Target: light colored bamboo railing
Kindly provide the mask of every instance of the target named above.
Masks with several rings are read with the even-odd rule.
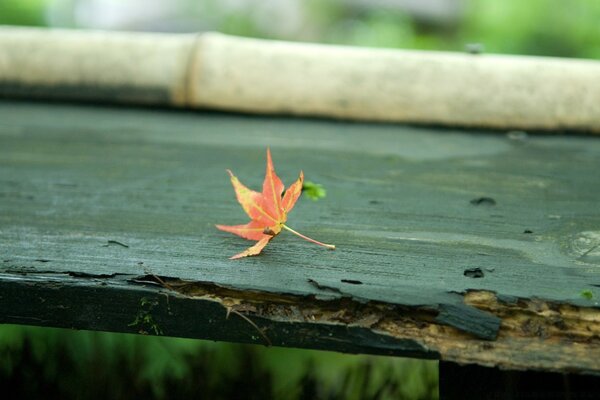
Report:
[[[600,133],[600,62],[587,60],[375,49],[248,39],[213,33],[196,34],[162,34],[55,30],[0,27],[0,96],[38,97],[127,102],[272,114],[286,114],[329,117],[358,120],[436,124],[456,126],[510,129],[574,130]]]

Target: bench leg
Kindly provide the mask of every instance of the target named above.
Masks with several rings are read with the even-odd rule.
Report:
[[[439,361],[440,400],[468,399],[492,399],[496,400],[513,399],[545,399],[576,400],[585,399],[589,400],[600,398],[600,376],[584,375],[531,371],[518,371],[502,370],[498,368],[489,368],[472,365],[462,366],[454,363]]]

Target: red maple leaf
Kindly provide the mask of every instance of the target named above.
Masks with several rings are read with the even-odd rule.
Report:
[[[251,219],[249,223],[242,225],[229,226],[223,225],[215,225],[218,229],[235,234],[249,240],[258,241],[254,245],[242,252],[230,258],[234,259],[258,255],[267,244],[284,229],[289,231],[311,242],[335,250],[335,245],[324,244],[299,233],[285,225],[288,213],[292,210],[302,191],[303,175],[301,170],[298,180],[288,187],[283,196],[284,186],[282,182],[275,172],[270,151],[267,147],[267,162],[266,173],[261,194],[244,186],[232,172],[228,170],[238,201],[246,213]]]

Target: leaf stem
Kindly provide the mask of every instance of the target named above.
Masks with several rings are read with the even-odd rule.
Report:
[[[296,231],[284,224],[283,223],[282,227],[287,230],[296,235],[308,241],[327,248],[332,250],[335,249],[335,245],[330,244],[326,244],[313,239],[306,236]]]

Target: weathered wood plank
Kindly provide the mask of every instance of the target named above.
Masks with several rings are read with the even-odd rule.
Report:
[[[101,279],[40,273],[22,276],[4,275],[0,278],[0,289],[3,296],[2,322],[70,328],[186,337],[292,347],[306,347],[355,353],[413,356],[421,358],[438,358],[437,354],[416,341],[375,333],[367,327],[359,326],[348,327],[341,324],[320,324],[255,316],[252,320],[256,327],[252,325],[235,313],[228,315],[220,302],[206,298],[202,300],[193,301],[181,296],[168,296],[152,288],[130,285],[124,276],[106,277]],[[26,293],[27,307],[23,306],[23,293]],[[265,330],[263,335],[256,329]]]
[[[599,371],[600,345],[600,235],[599,184],[600,141],[590,137],[540,136],[512,139],[505,135],[411,127],[248,116],[3,101],[0,105],[0,242],[2,295],[0,321],[42,324],[57,325],[33,299],[31,289],[41,290],[53,305],[78,311],[66,312],[64,326],[127,331],[136,329],[120,323],[131,317],[133,300],[149,289],[154,295],[170,290],[149,284],[148,272],[168,279],[168,284],[205,300],[192,300],[172,295],[184,302],[218,301],[261,321],[304,324],[289,335],[308,335],[313,339],[289,344],[315,348],[322,326],[357,324],[381,335],[416,343],[419,352],[408,346],[405,353],[439,354],[442,359],[515,368]],[[326,251],[285,233],[276,238],[260,257],[231,261],[226,258],[246,248],[249,242],[216,230],[212,225],[243,223],[246,217],[236,203],[224,168],[231,168],[249,187],[258,187],[262,181],[266,146],[271,146],[279,175],[289,184],[302,168],[308,179],[324,185],[329,195],[318,203],[302,198],[288,219],[290,227],[339,247],[336,251]],[[210,336],[192,329],[188,332],[165,316],[165,334],[243,340],[225,333]],[[123,317],[93,306],[102,296],[123,302]],[[82,308],[69,308],[89,296],[89,316],[74,324]],[[119,321],[96,327],[91,316]],[[191,318],[195,304],[173,318]],[[65,290],[64,296],[49,296],[55,286]],[[200,326],[209,317],[193,314]],[[72,287],[80,288],[77,296],[66,295]]]

